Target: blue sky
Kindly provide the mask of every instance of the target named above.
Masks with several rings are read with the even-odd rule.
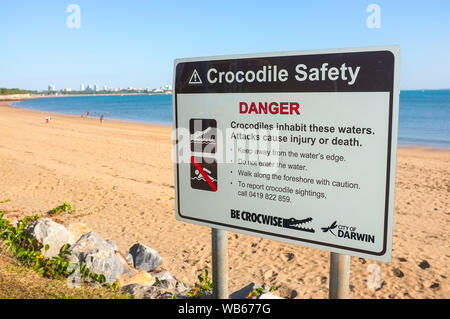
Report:
[[[79,88],[80,83],[104,85],[116,87],[155,87],[171,83],[174,58],[261,52],[337,48],[396,44],[402,47],[401,89],[450,88],[450,1],[364,1],[360,0],[334,1],[251,1],[157,1],[51,0],[43,1],[16,0],[0,2],[0,87],[15,87],[43,90],[51,83],[58,88],[68,87]],[[73,3],[81,7],[81,29],[69,29],[66,24],[67,6]],[[378,4],[381,10],[381,29],[366,27],[367,6],[373,3]]]

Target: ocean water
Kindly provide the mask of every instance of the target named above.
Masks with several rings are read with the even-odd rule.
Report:
[[[75,115],[81,116],[82,113],[90,112],[90,116],[97,117],[104,115],[105,119],[109,118],[114,119],[139,122],[163,124],[172,124],[172,95],[99,95],[95,96],[52,97],[48,98],[41,98],[26,100],[12,104],[15,106],[36,110]]]
[[[426,90],[422,91],[401,91],[400,96],[399,124],[398,139],[398,143],[403,146],[414,145],[450,148],[450,90]]]
[[[31,99],[13,104],[19,107],[58,113],[78,115],[89,111],[92,116],[99,116],[103,114],[107,118],[140,122],[164,124],[172,124],[172,95],[114,95],[110,96],[91,96],[47,98]],[[398,137],[399,146],[428,146],[446,148],[450,148],[450,90],[418,90],[416,91],[401,91],[400,98],[399,128]]]

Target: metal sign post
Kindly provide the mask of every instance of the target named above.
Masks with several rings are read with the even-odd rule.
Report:
[[[227,250],[227,231],[214,228],[211,228],[212,232],[212,269],[213,291],[213,299],[228,299],[228,273]]]
[[[329,299],[349,299],[349,289],[350,267],[350,256],[331,252],[330,257],[330,271],[329,294]]]

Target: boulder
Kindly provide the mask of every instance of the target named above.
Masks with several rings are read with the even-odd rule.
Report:
[[[136,269],[150,271],[156,268],[162,264],[162,260],[161,256],[156,252],[158,251],[139,243],[137,243],[129,249],[129,253],[133,256],[133,264]]]
[[[73,255],[81,254],[88,251],[95,249],[102,250],[107,250],[115,253],[117,247],[113,242],[113,246],[109,240],[109,242],[105,240],[100,236],[96,232],[91,231],[79,237],[80,238],[71,249]]]
[[[90,230],[88,226],[82,223],[80,223],[76,222],[78,223],[73,223],[68,226],[68,230],[74,235],[75,241],[78,241],[81,237],[83,235],[89,232],[90,232]]]
[[[111,247],[115,252],[119,252],[119,248],[118,247],[112,240],[109,239],[105,241],[111,246]]]
[[[75,241],[74,235],[69,231],[63,225],[59,224],[48,218],[40,218],[35,220],[32,224],[28,226],[27,230],[29,234],[44,246],[41,251],[45,258],[51,258],[59,254],[61,247],[67,244],[72,245]],[[45,246],[48,245],[49,249],[45,252]]]
[[[112,284],[125,270],[125,264],[122,258],[116,254],[116,246],[114,243],[106,241],[93,231],[83,235],[70,249],[72,256],[71,263],[76,263],[81,266],[81,265],[85,264],[90,271],[95,274],[102,274],[106,277],[106,282]]]
[[[154,272],[152,274],[155,279],[158,278],[160,281],[165,280],[171,280],[175,278],[166,270],[160,270],[162,271]]]

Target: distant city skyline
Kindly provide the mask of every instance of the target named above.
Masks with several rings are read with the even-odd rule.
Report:
[[[161,92],[172,91],[172,85],[168,84],[161,86],[153,88],[149,87],[140,87],[136,88],[131,86],[125,88],[123,87],[111,87],[107,85],[100,86],[96,84],[90,84],[86,85],[83,83],[79,85],[79,89],[74,89],[70,87],[63,87],[59,88],[53,84],[49,84],[45,90],[35,90],[41,92],[70,92],[74,91],[79,92],[99,92],[104,91],[108,92],[131,91],[139,91],[154,92],[158,93]]]
[[[50,83],[58,88],[80,88],[81,83],[89,83],[112,87],[159,87],[173,80],[173,61],[177,58],[237,54],[386,45],[399,45],[401,49],[401,89],[435,89],[450,88],[450,1],[440,0],[426,2],[412,1],[362,1],[358,0],[340,1],[325,0],[320,2],[300,1],[288,1],[274,2],[270,0],[213,2],[202,0],[191,2],[118,1],[106,2],[82,0],[60,1],[33,1],[17,0],[4,2],[0,11],[0,27],[3,31],[1,43],[3,48],[0,52],[0,87],[45,90]],[[80,9],[80,21],[72,21],[67,9],[70,4],[76,4]],[[374,3],[379,10],[379,20],[372,19]]]

